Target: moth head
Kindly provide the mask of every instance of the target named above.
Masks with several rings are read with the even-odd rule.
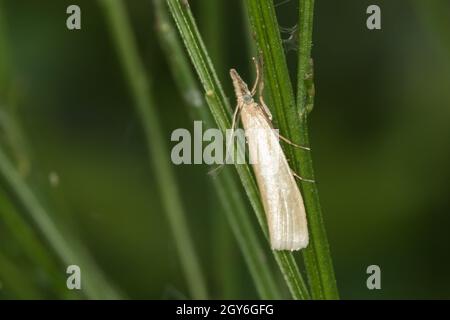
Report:
[[[235,69],[231,69],[230,72],[230,76],[231,76],[235,92],[238,97],[242,97],[244,103],[248,104],[252,102],[253,102],[253,98],[249,89],[247,85],[242,79]]]
[[[243,100],[245,104],[250,104],[254,102],[253,98],[250,93],[246,93],[243,97]]]

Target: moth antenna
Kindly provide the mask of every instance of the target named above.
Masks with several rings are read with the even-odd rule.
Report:
[[[255,57],[252,58],[252,59],[254,63],[256,72],[256,77],[255,82],[253,86],[251,91],[251,95],[254,96],[256,92],[258,86],[261,80],[261,73],[259,63]]]

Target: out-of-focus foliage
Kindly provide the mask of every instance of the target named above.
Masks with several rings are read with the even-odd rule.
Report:
[[[450,30],[441,28],[449,21],[450,7],[447,1],[424,1],[419,5],[413,0],[379,1],[382,12],[382,31],[369,31],[366,27],[366,9],[371,1],[316,1],[316,9],[313,52],[315,71],[316,102],[311,118],[312,144],[316,173],[340,291],[343,298],[449,298],[450,268],[450,203],[448,194],[450,177],[450,44]],[[53,214],[56,222],[67,227],[85,244],[109,279],[130,298],[176,298],[186,296],[187,292],[148,159],[144,138],[100,8],[94,0],[75,1],[82,8],[82,31],[68,31],[65,25],[66,7],[74,1],[43,1],[5,0],[1,2],[2,31],[7,41],[0,41],[0,60],[0,111],[14,109],[15,119],[23,130],[30,167],[26,180]],[[207,191],[209,178],[201,166],[180,166],[175,168],[197,247],[214,297],[224,297],[224,285],[229,296],[236,298],[255,298],[256,294],[242,258],[231,237],[229,246],[218,245],[219,238],[211,229],[217,230],[218,200]],[[48,274],[49,267],[38,263],[44,260],[54,265],[53,257],[45,252],[45,243],[35,244],[42,254],[41,260],[31,257],[20,236],[38,243],[40,238],[31,231],[11,229],[12,224],[0,219],[0,298],[65,297],[65,268]],[[193,126],[158,45],[150,0],[126,0],[147,72],[151,73],[165,136],[169,143],[171,131],[182,126],[191,130]],[[221,61],[219,75],[231,100],[232,93],[227,74],[230,67],[245,69],[249,60],[246,28],[239,2],[227,0],[222,10],[214,12],[226,26],[217,29],[221,34],[204,32],[207,44],[224,50],[212,50],[213,58]],[[366,287],[366,267],[373,264],[380,265],[382,272],[382,290],[369,291]],[[296,21],[296,0],[277,7],[279,23],[290,28]],[[0,186],[0,209],[14,218],[20,210]],[[194,11],[205,24],[210,18],[202,0],[190,0]],[[294,76],[296,53],[289,50],[288,58]],[[59,177],[57,187],[49,184],[49,176]],[[229,260],[219,263],[218,247]],[[229,226],[221,224],[225,233]],[[14,101],[14,108],[5,105]]]

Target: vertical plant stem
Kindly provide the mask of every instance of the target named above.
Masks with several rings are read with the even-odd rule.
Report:
[[[152,157],[155,176],[161,191],[162,200],[166,211],[184,273],[193,299],[207,299],[207,293],[206,284],[188,227],[179,192],[173,172],[170,166],[171,161],[168,155],[169,153],[163,137],[155,106],[155,102],[151,90],[150,78],[146,75],[144,65],[138,53],[137,48],[123,2],[118,0],[100,0],[106,14],[112,36],[132,93],[138,113],[140,117],[147,141],[147,148]]]
[[[322,216],[322,212],[316,183],[306,183],[302,183],[305,204],[308,212],[309,229],[311,234],[311,241],[309,246],[304,253],[304,259],[310,283],[318,297],[328,299],[339,299],[331,255],[329,250],[329,246],[324,222]],[[311,52],[313,28],[314,6],[314,0],[300,0],[299,19],[299,40],[298,69],[297,108],[299,112],[300,120],[299,132],[300,136],[298,141],[303,145],[310,145],[308,130],[308,114],[312,109],[314,94],[314,89],[311,78],[313,72],[312,67]],[[314,172],[311,152],[297,152],[298,161],[302,170],[300,173],[314,180]]]
[[[216,177],[212,179],[214,186],[234,235],[246,262],[260,297],[264,299],[280,299],[281,295],[268,264],[268,258],[264,249],[259,242],[257,234],[248,216],[242,196],[239,192],[240,188],[229,170],[225,170]],[[197,117],[201,118],[208,128],[213,126],[213,121],[206,106],[189,63],[172,22],[169,18],[163,0],[153,0],[155,7],[155,11],[160,42],[168,60],[174,79],[185,101]]]
[[[227,299],[235,296],[235,292],[238,292],[240,284],[238,279],[241,273],[240,269],[236,267],[240,262],[236,257],[236,248],[232,233],[229,228],[223,226],[227,224],[226,215],[219,212],[212,216],[212,227],[211,229],[213,237],[212,242],[215,248],[213,258],[215,267],[214,270],[217,275],[220,290],[223,294],[223,298]],[[226,51],[223,39],[225,30],[226,12],[227,2],[223,1],[198,1],[199,21],[207,33],[204,36],[205,43],[210,53],[215,65],[224,70]],[[193,73],[187,64],[190,73]],[[184,59],[188,63],[185,56],[183,55]],[[180,54],[184,54],[181,50]]]
[[[300,0],[300,26],[299,74],[298,105],[295,101],[279,30],[274,7],[272,0],[247,0],[249,14],[258,45],[264,59],[268,88],[278,127],[281,133],[295,143],[304,146],[309,146],[308,131],[306,115],[306,87],[305,80],[309,71],[313,15],[313,0]],[[321,213],[316,184],[302,181],[300,185],[304,199],[307,213],[310,236],[310,244],[303,252],[304,260],[313,299],[337,299],[338,295],[331,258]],[[311,156],[311,152],[289,146],[286,146],[287,154],[292,161],[293,169],[303,177],[309,179],[314,179]]]
[[[172,15],[174,19],[192,62],[201,81],[205,93],[205,97],[211,112],[217,125],[225,135],[225,130],[230,128],[230,108],[227,100],[205,47],[201,38],[187,0],[167,0]],[[294,258],[290,252],[280,251],[275,251],[273,254],[294,299],[309,299],[309,293],[297,266]],[[267,237],[268,233],[265,215],[260,199],[256,183],[248,165],[235,165],[236,169],[265,236]]]

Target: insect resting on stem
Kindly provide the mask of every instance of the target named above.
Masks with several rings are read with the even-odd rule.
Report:
[[[254,59],[256,70],[256,79],[251,91],[234,68],[230,72],[237,100],[237,106],[233,114],[232,123],[232,132],[237,127],[239,113],[247,139],[252,166],[254,171],[268,223],[271,247],[275,250],[298,250],[307,247],[309,239],[306,214],[302,196],[294,177],[295,176],[305,181],[314,182],[314,181],[301,178],[292,171],[280,144],[279,138],[292,145],[307,150],[311,149],[296,144],[281,136],[272,126],[272,116],[269,109],[265,103],[263,97],[264,84],[261,64]],[[258,89],[259,103],[253,99]]]

